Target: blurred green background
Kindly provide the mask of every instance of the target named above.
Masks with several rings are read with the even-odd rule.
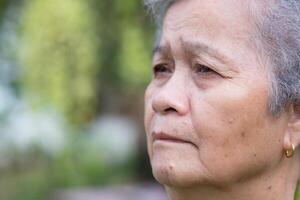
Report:
[[[0,151],[0,200],[28,200],[51,199],[52,194],[57,190],[86,187],[104,187],[109,185],[132,184],[152,180],[146,153],[143,125],[143,92],[150,78],[150,60],[154,29],[146,15],[141,0],[0,0]]]
[[[150,60],[154,31],[154,26],[147,17],[141,0],[0,0],[0,168],[0,200],[52,200],[56,191],[80,188],[100,188],[117,185],[127,185],[153,181],[147,156],[143,126],[143,92],[150,79]]]

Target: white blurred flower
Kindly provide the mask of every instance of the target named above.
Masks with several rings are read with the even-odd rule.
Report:
[[[126,162],[126,160],[135,154],[137,150],[137,139],[138,134],[137,127],[133,120],[130,120],[129,118],[117,116],[106,116],[99,119],[92,124],[90,130],[91,135],[90,138],[90,143],[98,148],[104,154],[104,158],[107,162],[112,163]]]
[[[45,151],[49,153],[54,153],[58,152],[63,149],[66,142],[66,138],[63,129],[62,123],[60,117],[55,114],[48,112],[33,112],[24,105],[23,104],[18,106],[13,110],[8,119],[6,125],[4,129],[4,136],[6,139],[5,141],[12,145],[16,148],[21,150],[25,150],[33,145],[37,145],[38,146]]]

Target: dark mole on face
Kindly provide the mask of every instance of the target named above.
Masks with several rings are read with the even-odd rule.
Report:
[[[244,139],[245,136],[245,134],[244,130],[241,134],[241,135]]]
[[[258,154],[254,154],[254,157],[258,156],[256,155]]]
[[[228,121],[229,124],[233,124],[234,120],[233,118],[230,118]]]
[[[272,185],[271,184],[268,188],[268,190],[271,190],[272,189]]]

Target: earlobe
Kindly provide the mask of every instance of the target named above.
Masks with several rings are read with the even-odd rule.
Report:
[[[285,149],[285,154],[287,158],[289,158],[293,156],[295,151],[295,148],[293,144],[291,144],[291,148]]]
[[[294,155],[295,147],[295,146],[292,139],[292,133],[290,129],[290,127],[288,127],[286,132],[284,136],[283,145],[283,152],[287,158],[289,158],[293,156]]]
[[[300,106],[291,105],[289,110],[290,114],[290,119],[289,117],[288,125],[285,136],[284,137],[284,151],[287,158],[292,157],[295,150],[300,144]]]

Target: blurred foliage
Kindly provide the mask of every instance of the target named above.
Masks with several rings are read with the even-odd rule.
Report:
[[[25,151],[11,147],[6,157],[7,162],[4,166],[0,165],[0,199],[21,200],[51,199],[51,196],[56,189],[79,187],[100,186],[134,180],[137,178],[136,166],[138,161],[135,154],[122,163],[106,163],[104,152],[92,148],[89,142],[84,139],[87,134],[85,129],[100,116],[106,113],[130,115],[138,121],[142,120],[141,115],[143,108],[143,91],[150,78],[150,60],[153,36],[153,28],[145,15],[144,9],[140,0],[27,0],[0,0],[0,31],[9,33],[4,36],[4,41],[11,37],[11,33],[15,34],[15,48],[10,59],[16,59],[11,63],[17,63],[14,68],[18,69],[18,79],[11,84],[12,91],[18,91],[18,98],[30,105],[31,110],[35,112],[42,110],[53,110],[63,116],[68,123],[68,127],[64,131],[68,137],[68,142],[64,149],[54,155],[50,154],[37,146]],[[2,24],[14,25],[8,32]]]
[[[95,115],[95,109],[96,98],[95,93],[96,73],[99,67],[96,57],[102,53],[98,51],[99,39],[94,28],[97,25],[95,19],[86,2],[82,0],[42,0],[33,0],[27,2],[24,9],[24,15],[22,16],[21,49],[20,47],[22,57],[21,62],[24,67],[24,84],[25,90],[29,95],[31,102],[44,105],[50,104],[61,111],[75,123],[85,122]]]
[[[7,0],[0,0],[0,17],[1,21],[3,18],[3,14],[6,10],[9,4],[9,1]]]
[[[100,155],[90,151],[89,148],[88,143],[84,141],[84,137],[79,140],[77,138],[74,143],[69,146],[59,155],[54,157],[46,154],[38,148],[33,149],[30,153],[25,154],[21,152],[15,151],[13,157],[13,162],[10,169],[0,170],[1,177],[0,180],[0,199],[13,200],[34,200],[38,199],[49,200],[53,199],[53,192],[57,190],[80,187],[87,187],[106,186],[110,184],[118,183],[119,184],[133,181],[135,176],[135,158],[129,159],[129,161],[120,165],[109,165],[102,160]]]
[[[95,117],[102,108],[101,100],[106,93],[104,88],[109,85],[116,94],[129,87],[138,88],[142,91],[149,79],[151,40],[146,37],[147,27],[143,23],[144,18],[141,2],[137,0],[119,1],[113,1],[57,0],[34,0],[25,2],[22,16],[20,38],[20,62],[23,69],[23,82],[24,92],[34,107],[45,106],[54,107],[64,114],[74,124],[82,125]]]

